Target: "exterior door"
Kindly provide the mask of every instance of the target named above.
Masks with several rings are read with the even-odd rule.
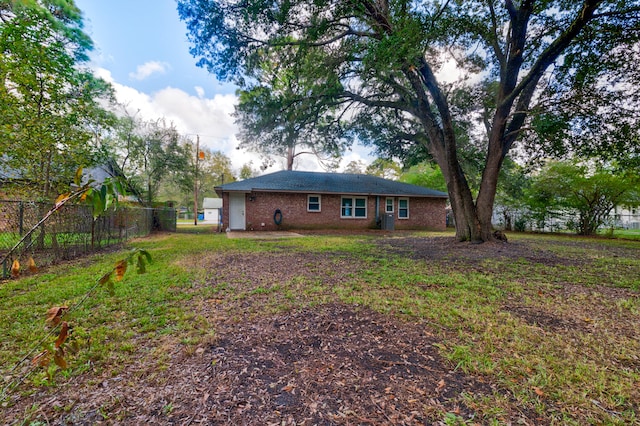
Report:
[[[229,226],[230,230],[246,230],[245,211],[245,193],[229,193]]]

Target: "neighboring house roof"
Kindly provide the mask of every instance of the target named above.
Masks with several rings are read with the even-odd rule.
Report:
[[[203,201],[203,209],[221,209],[223,204],[223,200],[220,198],[204,198]]]
[[[2,155],[0,158],[0,180],[19,180],[24,178],[22,171],[8,167],[5,163],[8,159],[7,155]]]
[[[415,185],[390,180],[370,175],[292,171],[280,171],[274,173],[222,185],[215,188],[217,193],[226,192],[290,192],[344,194],[369,195],[427,197],[448,198],[447,193]]]

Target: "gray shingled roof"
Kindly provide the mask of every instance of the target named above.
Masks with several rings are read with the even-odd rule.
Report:
[[[423,187],[399,182],[368,175],[293,171],[280,171],[274,173],[221,185],[215,188],[217,193],[224,192],[289,192],[347,194],[426,197],[448,198],[446,193]]]

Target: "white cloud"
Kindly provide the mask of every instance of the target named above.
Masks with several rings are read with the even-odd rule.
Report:
[[[171,67],[168,63],[156,61],[149,61],[142,65],[138,65],[136,71],[129,74],[129,78],[140,81],[147,78],[153,74],[158,73],[164,74]]]
[[[177,88],[167,87],[152,94],[147,94],[125,85],[116,82],[109,71],[99,67],[95,72],[98,76],[111,83],[115,90],[117,100],[124,105],[131,114],[138,114],[142,118],[148,120],[164,118],[169,122],[173,123],[180,133],[194,140],[199,136],[201,146],[220,151],[230,158],[234,169],[239,170],[243,164],[253,161],[254,168],[258,167],[260,163],[259,157],[255,154],[249,153],[236,149],[238,142],[235,135],[238,131],[232,116],[237,99],[234,94],[216,95],[211,98],[204,97],[204,90],[196,88],[197,96],[193,96]]]
[[[203,89],[196,86],[197,97],[180,89],[168,87],[152,94],[147,94],[115,81],[109,71],[102,68],[95,69],[96,75],[111,83],[115,90],[117,100],[124,105],[131,114],[138,114],[142,119],[151,120],[163,118],[175,125],[179,132],[195,141],[196,137],[200,136],[200,145],[214,150],[221,151],[231,159],[232,166],[237,172],[245,164],[252,162],[254,169],[258,169],[262,162],[259,155],[237,149],[239,142],[235,135],[239,132],[232,116],[237,100],[236,94],[216,94],[211,98],[207,98]],[[340,171],[352,160],[362,160],[368,164],[371,160],[366,148],[355,146],[347,152],[341,163]],[[296,165],[298,170],[321,171],[322,167],[313,156],[304,156]],[[274,172],[284,167],[284,160],[263,172],[266,173]]]

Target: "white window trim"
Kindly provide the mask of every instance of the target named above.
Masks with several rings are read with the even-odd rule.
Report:
[[[402,220],[406,220],[410,218],[409,198],[399,198],[398,201],[398,219]],[[400,203],[402,200],[406,200],[407,205],[406,209],[407,213],[407,216],[405,217],[401,217],[400,214],[401,209],[400,207]]]
[[[322,200],[321,195],[319,194],[308,194],[307,199],[307,212],[316,213],[321,212]],[[312,210],[309,208],[310,202],[310,198],[313,197],[318,197],[318,210]]]
[[[352,196],[354,197],[346,196],[342,196],[340,206],[340,217],[343,219],[367,219],[368,215],[368,201],[367,197],[360,197]],[[343,199],[350,199],[352,202],[351,210],[352,208],[352,216],[345,216],[342,214],[343,206]],[[365,211],[365,216],[355,216],[356,206],[356,200],[358,200],[361,199],[365,201],[364,207]],[[363,208],[362,206],[357,208]]]
[[[394,197],[387,197],[385,200],[385,213],[394,213],[395,211]],[[391,200],[391,211],[387,210],[389,200]]]

